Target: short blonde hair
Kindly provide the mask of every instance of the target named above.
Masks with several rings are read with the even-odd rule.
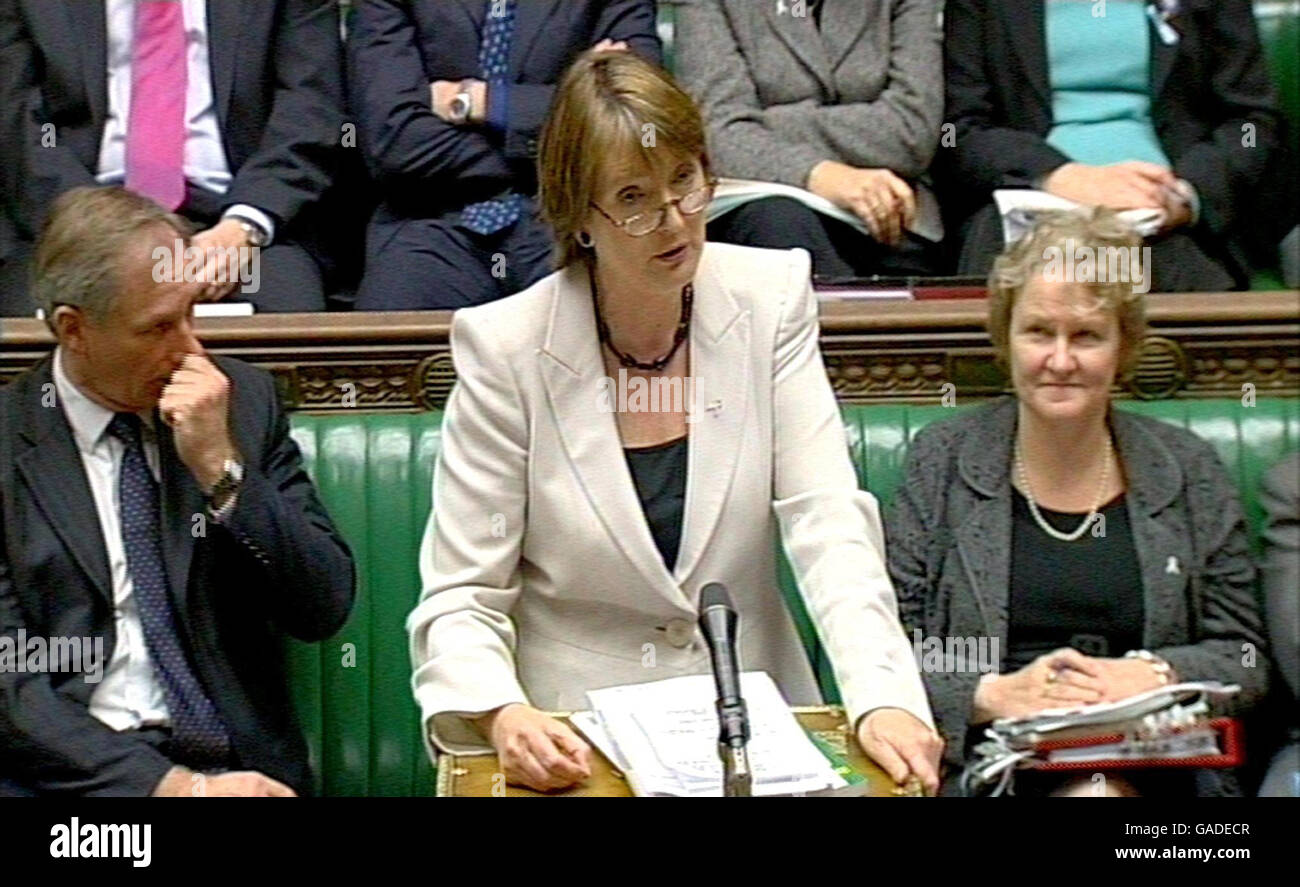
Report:
[[[1005,367],[1009,366],[1009,328],[1016,301],[1034,275],[1046,274],[1053,263],[1074,262],[1073,250],[1080,246],[1091,248],[1100,265],[1106,263],[1104,257],[1142,255],[1131,251],[1142,248],[1143,239],[1112,210],[1100,207],[1090,210],[1040,213],[1032,232],[1005,248],[995,261],[988,280],[988,306],[987,327],[998,361]],[[1152,270],[1149,261],[1140,260],[1136,267],[1126,264],[1127,274],[1096,274],[1093,281],[1077,283],[1095,294],[1098,309],[1110,312],[1117,318],[1120,335],[1119,376],[1128,377],[1136,367],[1146,329],[1145,295],[1136,289],[1134,276],[1140,273],[1148,280]]]
[[[666,72],[629,51],[586,51],[572,64],[559,84],[541,137],[538,155],[539,205],[542,219],[551,225],[555,239],[554,266],[560,269],[576,261],[590,261],[593,253],[577,243],[576,236],[586,224],[601,172],[609,163],[638,154],[652,164],[652,151],[667,150],[673,157],[699,159],[707,178],[709,171],[704,121],[697,105]]]
[[[121,278],[125,255],[141,232],[154,228],[169,228],[187,246],[192,229],[188,221],[147,198],[118,186],[108,187],[85,186],[68,190],[54,202],[38,238],[32,263],[30,292],[37,306],[44,311],[46,322],[52,328],[55,308],[62,304],[77,307],[96,319],[105,318],[122,288]]]

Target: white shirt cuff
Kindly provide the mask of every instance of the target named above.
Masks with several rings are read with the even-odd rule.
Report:
[[[237,217],[256,224],[267,233],[267,244],[273,243],[275,236],[275,225],[268,215],[255,207],[244,204],[236,204],[226,209],[222,216],[223,219]]]

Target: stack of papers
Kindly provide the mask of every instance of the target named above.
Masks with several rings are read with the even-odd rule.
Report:
[[[717,749],[719,726],[715,708],[716,690],[712,675],[702,674],[590,691],[587,695],[592,711],[573,714],[570,720],[627,778],[637,796],[723,796],[723,772]],[[747,706],[751,736],[748,746],[749,762],[754,774],[753,795],[805,793],[840,788],[847,784],[801,728],[770,676],[764,672],[748,672],[741,674],[741,690]]]
[[[1240,685],[1226,685],[1212,680],[1163,686],[1114,702],[1049,709],[1028,717],[996,720],[991,728],[1004,737],[1013,748],[1025,748],[1060,737],[1072,737],[1086,731],[1103,732],[1118,730],[1137,733],[1144,737],[1156,737],[1198,725],[1208,711],[1210,698],[1226,698],[1240,692]]]

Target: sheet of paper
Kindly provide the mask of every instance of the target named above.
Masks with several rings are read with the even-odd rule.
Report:
[[[195,317],[217,317],[250,316],[254,314],[255,306],[249,302],[213,302],[195,304],[193,309]]]
[[[712,676],[705,674],[589,691],[588,696],[598,728],[590,738],[600,747],[599,735],[617,754],[622,767],[640,793],[714,797],[722,794],[722,771],[717,752],[718,723],[715,708],[715,689]],[[771,678],[764,672],[745,672],[740,681],[749,716],[751,736],[747,753],[754,772],[754,795],[764,795],[809,792],[846,784],[804,733]],[[602,747],[608,758],[616,758]]]

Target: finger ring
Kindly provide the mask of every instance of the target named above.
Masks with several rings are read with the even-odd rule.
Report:
[[[1047,684],[1055,683],[1059,678],[1059,672],[1054,669],[1049,669],[1045,678]]]

